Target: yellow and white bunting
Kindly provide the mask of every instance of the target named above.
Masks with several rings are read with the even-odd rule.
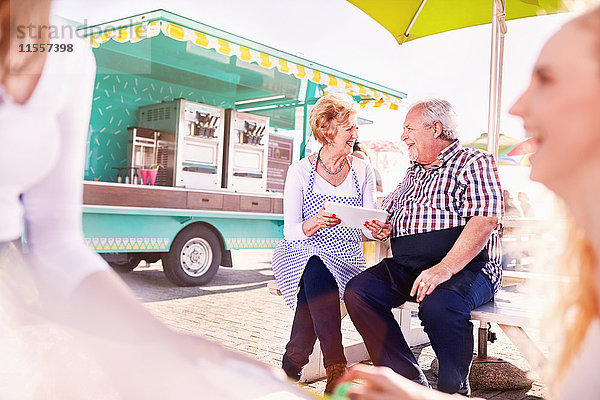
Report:
[[[360,106],[382,107],[382,106],[397,110],[402,100],[401,98],[331,75],[305,65],[294,63],[284,59],[201,32],[163,20],[146,22],[125,28],[110,30],[88,36],[88,40],[93,48],[97,48],[112,40],[119,43],[136,43],[142,40],[154,37],[161,34],[175,40],[188,42],[206,49],[213,49],[219,53],[228,56],[234,55],[244,62],[256,64],[265,69],[271,69],[275,68],[282,73],[295,76],[299,79],[308,80],[326,86],[325,93],[343,91],[352,96],[359,96],[365,100],[360,101]]]

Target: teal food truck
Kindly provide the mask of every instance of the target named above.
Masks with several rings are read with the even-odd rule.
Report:
[[[83,228],[87,244],[105,258],[112,267],[121,272],[131,271],[142,259],[152,263],[161,259],[166,277],[176,285],[188,286],[205,284],[213,278],[220,266],[232,266],[230,249],[272,248],[283,235],[283,187],[288,165],[305,155],[309,133],[308,114],[315,101],[325,93],[339,91],[351,94],[365,107],[385,107],[396,110],[406,94],[346,74],[163,10],[158,10],[101,25],[80,28],[79,32],[89,40],[96,58],[97,72],[88,141],[85,172]]]

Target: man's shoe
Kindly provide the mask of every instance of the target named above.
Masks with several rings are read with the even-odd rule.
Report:
[[[412,379],[412,381],[428,388],[432,388],[431,387],[428,382],[428,381],[424,374],[422,374],[416,378]]]
[[[331,394],[335,388],[340,377],[346,372],[347,368],[346,364],[332,364],[326,368],[326,373],[327,381],[324,393]]]
[[[458,390],[457,394],[459,394],[466,397],[470,397],[471,395],[471,389],[468,380],[467,380],[466,384],[462,384],[464,385]]]
[[[299,383],[299,382],[301,378],[301,371],[297,373],[288,373],[288,372],[284,370],[284,371],[289,379],[295,383]]]
[[[302,370],[295,369],[289,368],[282,368],[287,377],[291,380],[296,383],[298,383],[301,377]]]
[[[298,366],[290,360],[284,355],[282,362],[282,368],[285,373],[291,380],[298,383],[301,377],[302,369],[303,368]]]

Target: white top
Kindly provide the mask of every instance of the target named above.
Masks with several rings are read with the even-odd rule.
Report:
[[[303,233],[302,226],[303,222],[302,215],[303,201],[308,188],[308,183],[312,166],[307,157],[291,165],[288,170],[284,190],[284,237],[288,240],[305,240],[309,238]],[[363,207],[372,208],[377,208],[376,195],[376,183],[372,166],[363,160],[349,155],[352,159],[352,165],[362,191],[363,199]],[[346,196],[357,196],[351,170],[343,183],[336,187],[329,183],[316,172],[313,191],[325,195]],[[371,239],[370,231],[366,236]]]
[[[27,238],[30,248],[31,264],[35,271],[65,294],[69,293],[80,281],[93,272],[108,268],[102,259],[85,246],[82,230],[82,187],[85,155],[95,73],[95,61],[88,45],[76,37],[72,28],[62,32],[73,32],[73,38],[53,39],[52,43],[73,44],[73,52],[49,52],[39,81],[29,100],[23,105],[16,104],[0,87],[0,158],[4,166],[0,169],[0,242],[16,239],[23,234],[23,216],[27,224]],[[63,20],[51,17],[51,26],[67,25]],[[18,199],[22,193],[23,205]]]
[[[600,392],[600,381],[597,368],[600,357],[600,320],[596,318],[591,322],[578,354],[573,360],[560,390],[560,399],[594,400],[599,398]]]

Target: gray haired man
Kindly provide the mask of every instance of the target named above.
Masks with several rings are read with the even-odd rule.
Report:
[[[389,221],[383,224],[376,221],[367,224],[374,237],[384,241],[390,238],[393,256],[354,277],[346,287],[345,302],[351,318],[364,340],[374,365],[387,366],[403,376],[425,385],[427,381],[390,310],[408,301],[419,301],[419,315],[439,361],[438,389],[443,392],[469,394],[468,376],[474,347],[470,311],[489,301],[501,285],[501,253],[497,227],[503,215],[502,194],[494,158],[486,152],[461,147],[458,141],[458,124],[452,106],[446,100],[432,99],[413,104],[406,117],[402,139],[408,147],[411,163],[405,177],[395,190],[384,199],[382,207],[389,212]]]

